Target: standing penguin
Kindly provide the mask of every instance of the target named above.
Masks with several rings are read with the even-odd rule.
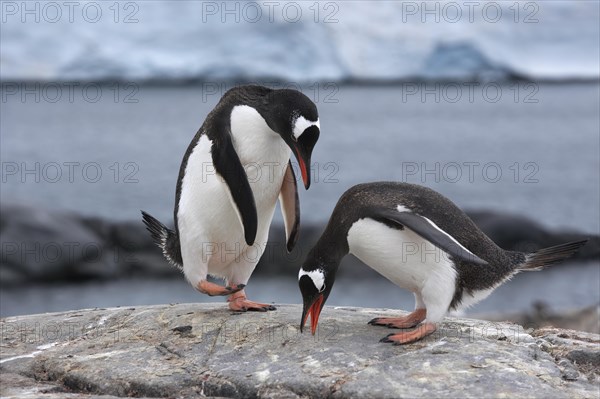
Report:
[[[279,198],[284,219],[288,251],[292,250],[297,240],[300,214],[296,180],[290,159],[291,151],[296,155],[306,190],[310,185],[310,163],[312,151],[321,133],[316,105],[301,92],[287,89],[275,90],[260,86],[249,85],[233,88],[225,93],[218,104],[209,114],[190,144],[183,158],[177,182],[174,214],[175,230],[171,230],[142,210],[143,220],[155,241],[169,262],[181,268],[191,285],[201,292],[210,295],[227,295],[230,309],[238,311],[257,311],[276,310],[273,306],[248,300],[243,290],[264,251],[276,203]],[[227,286],[221,286],[207,281],[207,275],[224,278]]]
[[[300,330],[311,315],[311,332],[315,333],[320,313],[331,291],[340,261],[346,254],[351,253],[395,284],[414,293],[416,304],[414,312],[404,317],[372,319],[369,324],[404,329],[420,326],[412,331],[389,334],[380,341],[404,344],[416,341],[432,333],[449,310],[472,305],[488,296],[493,290],[519,272],[524,271],[540,270],[549,265],[560,262],[574,254],[588,240],[560,245],[530,253],[502,250],[474,224],[470,218],[449,200],[431,189],[407,183],[380,182],[356,185],[345,192],[338,202],[323,234],[308,256],[299,274],[299,283],[304,305]]]

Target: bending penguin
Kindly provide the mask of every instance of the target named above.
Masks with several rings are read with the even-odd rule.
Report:
[[[549,265],[560,262],[574,254],[588,240],[555,246],[532,253],[513,252],[501,249],[474,224],[470,218],[449,200],[435,191],[421,186],[403,183],[379,182],[354,186],[344,193],[338,202],[325,230],[315,246],[310,252],[299,273],[299,285],[303,298],[302,330],[309,315],[311,316],[311,332],[315,333],[320,313],[331,291],[340,261],[346,254],[351,253],[398,286],[413,291],[415,298],[415,310],[407,316],[392,318],[374,318],[369,324],[404,329],[418,328],[385,336],[381,341],[402,344],[413,342],[433,333],[449,310],[472,305],[488,296],[494,289],[521,271],[540,270]]]
[[[150,215],[142,211],[144,221],[154,240],[170,263],[182,269],[186,278],[194,288],[207,295],[227,295],[230,309],[238,311],[258,311],[275,310],[274,306],[247,300],[244,288],[264,251],[276,203],[279,198],[284,219],[287,251],[292,251],[298,237],[300,211],[296,181],[290,158],[292,151],[297,159],[306,190],[310,185],[310,163],[312,151],[321,133],[316,105],[301,92],[287,89],[275,90],[260,86],[249,85],[233,88],[225,93],[215,108],[211,111],[191,142],[183,158],[177,182],[174,215],[175,229],[171,230]],[[223,286],[207,281],[207,275],[223,278],[227,283]]]

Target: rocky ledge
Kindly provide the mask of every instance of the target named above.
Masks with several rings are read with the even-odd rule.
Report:
[[[276,312],[236,314],[227,311],[223,305],[182,304],[134,308],[95,309],[1,319],[0,394],[4,397],[57,398],[162,397],[184,398],[201,396],[244,397],[492,397],[597,398],[599,394],[600,370],[600,335],[551,328],[527,331],[515,324],[448,318],[442,324],[437,333],[418,343],[404,346],[394,346],[377,342],[390,330],[367,325],[367,321],[374,317],[400,313],[393,310],[325,307],[317,335],[300,334],[298,327],[301,308],[295,305],[281,305]]]

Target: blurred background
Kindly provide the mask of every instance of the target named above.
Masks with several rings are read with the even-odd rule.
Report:
[[[265,302],[300,303],[295,275],[308,250],[318,238],[340,194],[360,181],[394,180],[421,184],[439,191],[466,211],[503,248],[527,251],[585,237],[591,240],[573,260],[538,273],[520,274],[467,313],[472,316],[516,321],[529,326],[551,324],[598,332],[600,292],[600,27],[599,1],[559,1],[403,2],[337,1],[255,2],[149,1],[1,2],[0,51],[1,107],[0,316],[8,316],[83,308],[186,302],[223,301],[197,293],[154,247],[140,220],[141,208],[171,225],[176,180],[182,155],[206,116],[227,89],[246,82],[300,90],[318,105],[322,134],[313,154],[313,183],[309,191],[300,192],[302,223],[300,243],[291,255],[285,252],[282,219],[277,210],[271,231],[271,242],[246,291],[252,299]],[[348,255],[328,304],[413,309],[412,297]]]

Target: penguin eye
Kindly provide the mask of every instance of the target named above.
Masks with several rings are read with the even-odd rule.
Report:
[[[321,293],[325,290],[326,286],[326,285],[324,282],[321,288],[318,292]]]

